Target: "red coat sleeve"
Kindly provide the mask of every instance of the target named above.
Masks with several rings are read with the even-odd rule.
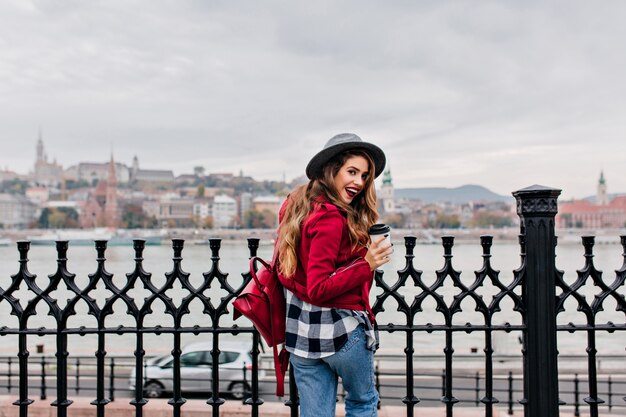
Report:
[[[343,216],[337,211],[330,211],[320,217],[310,230],[310,243],[307,268],[306,272],[308,296],[313,304],[322,304],[359,286],[371,279],[373,275],[368,263],[362,258],[358,258],[349,264],[336,269],[336,264],[342,237],[342,233],[345,226]]]

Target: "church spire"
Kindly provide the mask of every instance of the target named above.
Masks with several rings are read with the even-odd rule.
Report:
[[[599,205],[607,205],[608,203],[607,186],[603,171],[601,171],[600,177],[598,181],[597,191],[596,202]]]
[[[392,178],[390,168],[387,168],[384,172],[382,181],[384,185],[388,185],[392,186]]]
[[[44,146],[42,138],[42,131],[41,126],[39,126],[38,135],[38,139],[36,149],[36,161],[39,162],[44,160],[45,156]]]
[[[382,212],[385,214],[391,213],[395,211],[395,207],[394,188],[390,169],[389,167],[383,172],[382,184],[379,197],[382,205]]]

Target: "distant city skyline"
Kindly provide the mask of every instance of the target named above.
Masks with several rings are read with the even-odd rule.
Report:
[[[24,174],[33,169],[39,127],[49,156],[65,168],[80,162],[107,162],[112,150],[115,160],[129,165],[136,154],[143,169],[172,169],[176,175],[193,172],[193,166],[203,166],[207,172],[242,172],[257,179],[290,180],[303,174],[306,163],[334,133],[351,131],[381,146],[386,152],[396,187],[453,187],[477,183],[503,195],[536,183],[563,189],[563,199],[593,195],[600,172],[604,171],[609,193],[626,192],[625,152],[626,58],[618,52],[626,33],[622,18],[626,13],[626,4],[619,2],[496,2],[465,3],[453,1],[381,3],[365,1],[329,2],[166,2],[160,1],[54,2],[11,0],[0,3],[0,154],[0,167]]]

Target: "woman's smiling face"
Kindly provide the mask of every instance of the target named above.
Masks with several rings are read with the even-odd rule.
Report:
[[[350,204],[358,193],[362,191],[369,173],[369,163],[363,156],[352,156],[346,160],[334,177],[334,182],[335,188],[340,197],[346,204]]]

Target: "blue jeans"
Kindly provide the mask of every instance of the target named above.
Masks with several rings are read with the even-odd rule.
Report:
[[[331,356],[320,359],[307,359],[291,354],[290,361],[293,368],[299,395],[301,417],[334,417],[337,392],[338,377],[341,377],[343,385],[347,393],[345,399],[346,417],[377,417],[378,394],[376,390],[374,378],[373,352],[367,349],[367,344],[364,328],[360,325],[353,331],[341,350]]]

